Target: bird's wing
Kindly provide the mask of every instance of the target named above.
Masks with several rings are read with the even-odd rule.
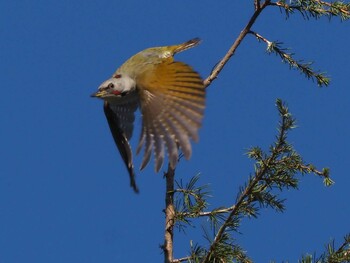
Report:
[[[167,150],[170,164],[174,168],[178,159],[178,145],[187,159],[191,156],[191,147],[190,138],[197,142],[198,138],[198,130],[201,125],[205,106],[205,90],[201,76],[189,66],[181,62],[174,62],[170,59],[162,63],[156,65],[137,78],[137,82],[140,98],[141,110],[143,117],[142,131],[137,151],[137,154],[145,144],[145,151],[141,167],[142,170],[149,161],[153,149],[155,156],[155,168],[158,172],[164,160],[164,144]]]
[[[132,92],[119,99],[115,101],[111,102],[108,103],[115,116],[115,117],[118,121],[118,127],[125,135],[128,140],[132,137],[135,117],[135,112],[137,109],[139,105],[139,101],[138,96],[136,92]]]
[[[110,103],[106,101],[104,103],[104,112],[108,122],[112,135],[128,171],[130,179],[130,184],[136,193],[139,191],[136,184],[135,179],[135,175],[134,171],[132,151],[130,145],[128,141],[132,135],[134,118],[134,113],[138,106],[138,100],[136,96],[132,96],[135,98],[119,103]]]

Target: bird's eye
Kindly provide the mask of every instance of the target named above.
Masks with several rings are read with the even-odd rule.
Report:
[[[113,83],[109,83],[108,86],[108,88],[113,89],[114,88],[114,84]]]

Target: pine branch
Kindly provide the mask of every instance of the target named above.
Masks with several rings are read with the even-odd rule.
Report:
[[[327,245],[326,248],[326,252],[317,260],[320,262],[330,262],[335,263],[350,262],[350,235],[347,235],[344,237],[344,241],[341,246],[337,249],[335,248],[335,244],[334,240]]]
[[[317,0],[293,0],[288,3],[284,0],[268,3],[272,6],[277,6],[285,11],[287,17],[297,11],[306,19],[313,18],[318,19],[323,16],[330,18],[335,17],[340,17],[342,21],[346,20],[350,18],[350,3],[344,3],[343,1],[339,1],[329,2]]]
[[[267,167],[269,166],[271,161],[275,158],[280,147],[281,142],[279,138],[276,150],[267,161],[265,167],[257,172],[254,178],[250,181],[248,185],[239,196],[237,200],[234,208],[229,215],[223,225],[219,228],[206,256],[201,263],[209,263],[212,256],[216,248],[220,243],[226,232],[226,229],[232,224],[233,218],[239,214],[239,209],[247,198],[248,198],[253,191],[254,188],[262,177],[267,171]],[[284,136],[285,127],[280,132],[280,138]]]
[[[287,63],[290,67],[290,68],[294,68],[298,70],[303,74],[309,79],[316,80],[318,86],[328,86],[330,81],[329,77],[327,77],[324,73],[317,71],[315,71],[311,68],[312,62],[304,63],[302,61],[298,61],[293,58],[294,54],[292,53],[287,53],[288,49],[284,48],[281,47],[282,43],[280,42],[274,42],[270,41],[264,37],[257,33],[253,31],[248,32],[254,36],[260,41],[264,41],[267,45],[267,52],[270,53],[274,53],[279,56],[280,56],[283,62]]]
[[[344,242],[340,245],[338,249],[336,249],[334,240],[330,242],[330,243],[326,245],[326,250],[321,256],[317,258],[316,255],[312,256],[313,255],[303,255],[302,259],[298,262],[305,263],[310,263],[314,262],[321,263],[337,263],[350,262],[350,236],[349,234],[344,237]],[[313,258],[315,259],[313,262]]]
[[[176,202],[174,219],[177,225],[191,225],[191,219],[207,216],[210,221],[215,236],[211,238],[209,233],[205,230],[205,237],[211,243],[208,250],[198,246],[192,249],[191,255],[187,257],[188,262],[213,262],[215,261],[230,262],[235,259],[242,258],[241,262],[251,262],[245,251],[236,244],[229,232],[233,231],[237,232],[243,217],[257,217],[259,209],[259,207],[270,207],[279,212],[283,212],[285,208],[283,199],[279,199],[278,195],[273,191],[277,190],[282,191],[289,188],[296,189],[299,182],[296,176],[299,173],[303,175],[312,173],[330,182],[327,186],[334,183],[329,177],[329,169],[324,169],[321,171],[317,169],[311,164],[305,164],[300,156],[287,141],[287,136],[290,130],[296,127],[295,120],[289,112],[288,108],[281,100],[277,100],[276,103],[280,118],[278,133],[276,140],[270,147],[267,154],[258,147],[254,147],[248,151],[247,155],[256,161],[255,166],[255,173],[249,180],[246,186],[240,190],[235,204],[227,208],[218,208],[211,211],[203,211],[207,208],[207,204],[206,198],[210,196],[206,186],[196,186],[199,179],[199,175],[194,176],[187,184],[177,183],[178,188],[174,190]],[[308,262],[309,257],[305,257],[303,262]]]
[[[304,164],[301,158],[287,141],[287,135],[289,131],[295,127],[295,121],[286,106],[281,100],[277,100],[276,105],[281,119],[279,125],[279,132],[276,138],[276,142],[270,147],[269,153],[263,152],[260,148],[256,147],[252,148],[248,153],[248,157],[252,158],[256,161],[254,176],[250,178],[248,183],[240,192],[237,198],[235,205],[229,208],[230,213],[229,214],[216,232],[215,238],[212,241],[207,253],[201,262],[208,263],[212,261],[218,253],[217,249],[222,245],[223,240],[228,240],[228,231],[237,231],[240,224],[240,221],[243,216],[257,216],[258,208],[255,204],[259,204],[262,207],[270,207],[278,211],[283,212],[285,208],[284,205],[284,200],[280,200],[277,195],[271,191],[278,188],[281,191],[286,188],[298,188],[298,179],[294,176],[300,172],[301,174],[312,173],[324,178],[329,178],[329,171],[325,168],[322,173],[312,166]],[[228,210],[222,210],[224,213]],[[231,253],[226,255],[230,257]]]
[[[182,179],[180,182],[176,182],[178,188],[174,190],[175,194],[175,217],[176,225],[180,230],[184,230],[185,226],[192,225],[191,218],[197,218],[199,214],[203,213],[203,210],[207,208],[208,204],[206,201],[206,199],[211,196],[208,190],[208,185],[201,186],[197,187],[196,185],[199,179],[200,174],[196,174],[186,185],[183,185]]]

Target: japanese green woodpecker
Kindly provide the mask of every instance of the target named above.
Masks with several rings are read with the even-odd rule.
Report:
[[[154,152],[155,170],[159,171],[163,163],[166,151],[171,169],[176,167],[178,159],[178,148],[180,148],[186,159],[190,159],[192,150],[190,139],[198,142],[198,130],[201,126],[205,105],[205,89],[201,76],[185,63],[174,61],[175,54],[198,45],[201,41],[197,38],[178,45],[149,48],[138,53],[130,58],[115,72],[111,78],[103,82],[92,96],[104,99],[104,112],[114,139],[129,173],[131,185],[136,192],[138,191],[135,181],[131,147],[128,141],[132,136],[135,111],[140,108],[142,119],[142,129],[138,146],[136,151],[138,154],[144,145],[144,155],[140,169],[142,170],[149,162],[152,152]]]

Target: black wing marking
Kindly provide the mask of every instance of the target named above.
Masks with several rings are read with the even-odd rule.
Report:
[[[123,115],[124,117],[126,116],[127,121],[123,120],[119,113],[121,108],[121,112],[126,111],[127,108],[123,109],[124,105],[112,105],[106,101],[104,103],[104,112],[108,122],[112,135],[128,171],[130,179],[130,185],[134,190],[137,194],[139,191],[137,185],[136,185],[134,169],[132,158],[132,153],[130,145],[128,141],[131,138],[133,126],[132,124],[135,117],[130,118],[130,114]],[[132,115],[133,116],[137,106],[135,109],[130,109],[133,110]],[[131,120],[131,126],[129,125]]]

